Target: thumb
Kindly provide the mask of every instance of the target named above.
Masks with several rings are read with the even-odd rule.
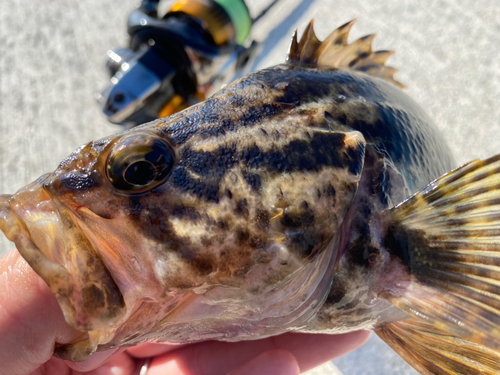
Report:
[[[20,255],[16,249],[0,259],[0,372],[11,374],[25,374],[31,372],[50,359],[56,343],[63,344],[68,343],[82,335],[66,323],[57,301],[46,284],[30,267]]]

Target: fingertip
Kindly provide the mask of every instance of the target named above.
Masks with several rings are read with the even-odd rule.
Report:
[[[367,330],[360,330],[358,331],[351,332],[344,334],[340,335],[344,344],[343,346],[343,350],[340,350],[336,358],[344,355],[351,351],[352,351],[364,345],[368,341],[370,337],[372,332]]]
[[[297,359],[289,351],[282,349],[273,349],[275,350],[266,351],[255,358],[236,369],[228,373],[227,375],[300,375],[300,369]]]
[[[108,351],[97,352],[93,353],[88,359],[82,362],[74,362],[62,360],[67,366],[75,370],[82,372],[87,372],[95,369],[101,365],[106,362],[112,357],[117,355],[125,350],[121,348],[115,348],[117,349],[106,350]]]
[[[365,344],[369,339],[371,335],[372,331],[364,330],[360,330],[352,333],[353,335],[353,340],[355,345],[358,345],[355,347],[359,347]]]

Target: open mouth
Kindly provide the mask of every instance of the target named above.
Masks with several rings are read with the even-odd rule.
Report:
[[[42,188],[42,184],[49,175],[47,174],[12,195],[4,195],[0,196],[0,228],[4,233],[8,239],[14,242],[23,256],[27,259],[29,251],[25,248],[26,246],[36,248],[39,253],[45,257],[54,261],[60,264],[61,256],[57,253],[64,247],[59,243],[62,239],[58,235],[59,231],[59,219],[56,208],[46,191]]]
[[[42,187],[42,184],[49,175],[47,174],[12,195],[0,195],[0,228],[9,240],[14,242],[23,256],[34,269],[38,273],[43,277],[37,270],[37,264],[43,262],[42,257],[57,263],[57,255],[58,251],[53,250],[62,248],[57,242],[57,228],[59,220],[54,206],[49,196]]]
[[[50,175],[45,175],[12,195],[0,195],[0,229],[9,239],[15,243],[20,253],[34,270],[48,285],[58,300],[68,323],[77,329],[83,331],[92,331],[105,326],[111,321],[123,315],[126,310],[122,294],[93,246],[72,219],[68,208],[48,192],[42,185]]]

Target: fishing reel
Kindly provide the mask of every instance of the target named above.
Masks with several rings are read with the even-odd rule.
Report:
[[[168,116],[202,100],[243,69],[256,50],[257,44],[254,40],[247,48],[243,46],[250,32],[253,21],[243,0],[180,0],[174,3],[170,10],[163,16],[159,17],[158,12],[159,1],[143,0],[140,6],[129,15],[127,28],[130,39],[128,48],[120,48],[108,52],[109,59],[107,64],[111,77],[111,84],[96,96],[110,122],[130,126],[134,126],[158,118]]]

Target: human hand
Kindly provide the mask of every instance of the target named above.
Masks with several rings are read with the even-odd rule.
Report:
[[[70,327],[65,321],[57,301],[41,278],[33,271],[15,249],[0,260],[0,374],[65,375],[75,375],[84,373],[94,375],[138,375],[143,364],[147,363],[147,375],[192,375],[196,374],[211,375],[227,374],[232,375],[268,374],[279,375],[291,375],[306,371],[334,358],[339,357],[363,344],[368,338],[370,332],[360,331],[341,335],[287,334],[260,340],[231,343],[211,341],[187,345],[147,344],[131,348],[122,348],[95,353],[86,362],[74,363],[51,357],[55,343],[66,344],[82,334]]]

